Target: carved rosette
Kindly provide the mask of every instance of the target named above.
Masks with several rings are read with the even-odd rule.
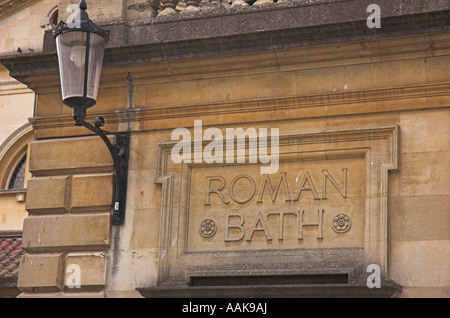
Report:
[[[201,224],[200,229],[200,233],[203,237],[207,238],[211,237],[215,234],[217,229],[216,225],[214,221],[210,219],[205,219]]]
[[[348,231],[350,229],[351,225],[351,219],[345,214],[339,214],[334,218],[332,227],[335,232],[340,233],[344,233]]]

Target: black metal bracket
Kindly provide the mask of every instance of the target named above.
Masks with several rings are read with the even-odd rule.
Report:
[[[113,225],[123,225],[125,220],[126,197],[127,191],[128,165],[130,140],[130,133],[114,133],[103,130],[99,127],[103,127],[105,123],[104,118],[100,116],[95,118],[95,127],[82,119],[78,122],[79,126],[83,126],[98,135],[103,140],[109,151],[113,160],[114,165],[113,184],[114,192],[113,217],[112,221]],[[107,135],[115,135],[115,140],[112,144]]]

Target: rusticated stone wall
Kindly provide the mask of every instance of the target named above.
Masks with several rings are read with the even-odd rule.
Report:
[[[35,141],[31,147],[30,170],[34,177],[28,185],[26,208],[29,214],[24,223],[23,247],[27,252],[20,265],[21,274],[17,285],[25,292],[24,297],[29,292],[50,292],[57,293],[64,290],[69,297],[71,291],[88,292],[90,296],[101,295],[106,282],[107,251],[111,244],[110,238],[111,230],[110,212],[112,199],[112,161],[100,138],[92,137]],[[70,279],[71,264],[75,264],[83,274],[78,281]]]

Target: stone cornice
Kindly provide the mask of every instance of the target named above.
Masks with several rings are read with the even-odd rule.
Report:
[[[415,35],[382,38],[331,44],[304,46],[301,51],[294,48],[243,53],[239,54],[239,63],[236,63],[236,54],[217,54],[207,58],[196,57],[188,59],[183,59],[178,56],[170,58],[167,54],[169,46],[176,50],[176,44],[152,44],[108,49],[105,54],[101,88],[126,86],[123,76],[128,72],[132,73],[136,84],[143,84],[191,79],[214,78],[233,75],[241,73],[250,74],[264,73],[271,70],[286,71],[293,69],[300,69],[369,63],[408,58],[424,58],[430,55],[434,56],[447,55],[450,50],[449,31],[442,31]],[[18,55],[13,55],[0,57],[0,61],[10,70],[10,75],[25,84],[31,89],[38,93],[59,92],[59,79],[57,57],[55,53],[26,53]],[[158,46],[165,48],[166,55],[156,56],[155,52]]]
[[[5,0],[7,1],[2,1],[0,4],[0,20],[1,20],[7,17],[16,12],[21,10],[26,7],[33,4],[40,0]]]
[[[313,46],[335,43],[345,43],[356,41],[379,40],[385,38],[450,30],[450,4],[446,8],[437,6],[436,11],[424,12],[426,8],[422,7],[415,11],[411,8],[403,8],[404,13],[395,11],[392,7],[397,1],[381,1],[392,10],[385,13],[382,29],[370,29],[366,26],[364,1],[339,1],[307,7],[296,6],[274,7],[272,9],[243,11],[232,14],[174,21],[157,20],[157,18],[144,24],[131,25],[125,22],[120,22],[102,27],[110,29],[111,37],[105,54],[104,67],[170,61],[191,58],[197,58],[266,51],[289,48]],[[54,51],[54,41],[50,33],[46,33],[44,44],[45,53],[17,54],[0,57],[0,62],[10,70],[11,76],[25,83],[32,89],[41,85],[33,80],[33,75],[57,73],[58,68],[56,55]],[[324,13],[328,12],[329,17],[324,20]],[[334,10],[346,11],[338,14]]]

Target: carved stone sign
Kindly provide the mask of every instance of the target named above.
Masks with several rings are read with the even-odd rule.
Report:
[[[175,163],[169,158],[174,142],[159,144],[156,182],[162,185],[159,284],[181,280],[188,283],[197,275],[205,276],[212,275],[286,274],[310,272],[350,272],[362,264],[374,263],[380,265],[386,277],[387,251],[387,181],[388,171],[397,167],[397,127],[349,131],[335,131],[311,134],[279,135],[279,170],[273,174],[261,174],[259,164],[241,163],[228,164],[186,163]]]
[[[242,166],[192,168],[190,179],[190,195],[188,214],[189,218],[187,248],[188,252],[234,250],[281,249],[348,247],[363,247],[365,184],[365,172],[364,159],[358,159],[305,162],[288,162],[281,165],[278,173],[261,175],[256,166],[240,165]],[[199,235],[197,228],[207,220],[214,220],[217,233],[213,236]],[[335,218],[345,214],[344,224],[335,225]],[[351,232],[345,227],[351,220],[354,225]]]

